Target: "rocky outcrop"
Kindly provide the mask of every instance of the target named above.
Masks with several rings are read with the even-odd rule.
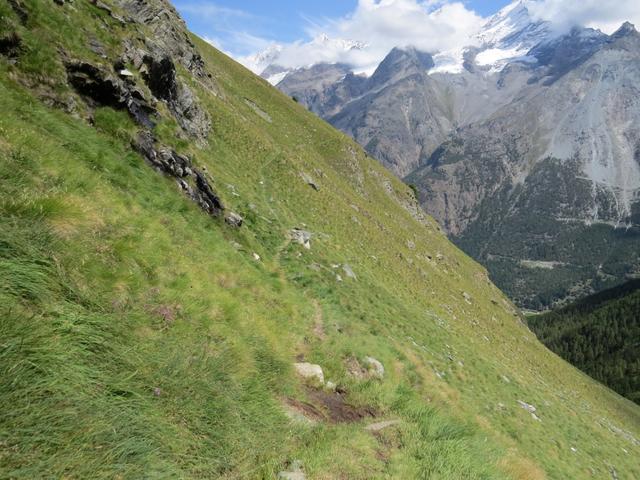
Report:
[[[199,104],[196,97],[189,87],[178,77],[175,65],[171,57],[162,52],[155,53],[137,47],[132,43],[126,43],[125,52],[117,64],[122,68],[128,63],[138,70],[154,97],[166,103],[178,123],[185,132],[202,144],[206,142],[211,126],[210,120],[206,112]]]
[[[151,118],[158,112],[145,97],[144,92],[132,83],[119,78],[105,67],[82,61],[70,61],[65,64],[69,84],[93,106],[107,106],[128,111],[132,118],[140,125],[148,129],[154,128],[155,123]]]
[[[193,166],[193,162],[187,157],[179,154],[167,147],[156,144],[156,140],[151,133],[147,131],[139,134],[132,146],[137,151],[153,166],[160,171],[176,179],[181,190],[202,208],[206,212],[213,216],[220,216],[224,211],[224,206],[220,198],[214,191],[210,184],[206,174]]]
[[[147,49],[156,57],[169,56],[182,64],[187,70],[200,79],[209,79],[210,75],[205,68],[204,61],[191,40],[185,24],[175,9],[167,0],[113,0],[126,13],[132,21],[145,25],[150,29],[151,35],[145,40]]]

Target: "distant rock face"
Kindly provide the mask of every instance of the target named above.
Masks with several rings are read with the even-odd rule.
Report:
[[[544,55],[544,64],[533,72],[535,81],[522,90],[520,98],[494,113],[489,120],[478,122],[461,129],[438,148],[425,165],[408,177],[409,182],[418,185],[422,203],[439,221],[462,248],[487,266],[496,282],[524,307],[537,309],[616,284],[640,270],[637,253],[640,243],[640,35],[623,27],[622,33],[607,37],[584,30],[579,39],[576,32],[561,40],[538,48]],[[579,52],[568,62],[561,52]],[[537,268],[544,264],[551,268]]]

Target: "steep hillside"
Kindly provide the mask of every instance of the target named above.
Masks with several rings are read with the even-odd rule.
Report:
[[[554,312],[529,317],[528,323],[542,342],[559,355],[594,378],[604,383],[621,394],[640,404],[640,281],[636,280],[624,285],[584,299],[577,303]]]
[[[82,1],[0,0],[0,96],[3,108],[0,131],[0,478],[268,478],[349,479],[394,478],[473,479],[640,478],[640,408],[567,365],[538,342],[512,305],[488,280],[486,271],[450,244],[432,219],[422,214],[410,189],[382,168],[352,141],[201,40],[189,35],[173,9],[162,0]]]

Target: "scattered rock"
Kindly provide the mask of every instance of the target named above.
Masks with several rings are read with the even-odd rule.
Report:
[[[240,228],[243,224],[244,220],[241,216],[233,212],[229,212],[229,213],[225,218],[225,222],[229,225],[236,228]]]
[[[402,422],[399,420],[388,420],[390,421],[385,421],[371,424],[366,426],[364,430],[374,433],[379,432],[387,428],[400,424]]]
[[[534,420],[538,421],[542,421],[540,417],[536,414],[537,410],[536,407],[532,405],[522,401],[518,400],[517,402],[521,407],[529,412]]]
[[[462,295],[464,299],[468,304],[472,304],[472,299],[471,295],[466,292],[463,292]]]
[[[160,397],[162,395],[162,391],[159,387],[155,387],[153,390],[153,395],[156,397]]]
[[[343,272],[345,273],[346,277],[352,279],[357,280],[357,277],[351,267],[347,264],[343,264],[342,267]]]
[[[310,249],[311,247],[310,241],[313,234],[305,230],[294,228],[289,233],[289,238],[293,241],[301,245],[306,249]]]
[[[315,381],[323,385],[324,383],[324,376],[322,368],[319,365],[303,362],[299,363],[295,363],[294,367],[298,375],[307,380]]]
[[[177,178],[178,184],[183,191],[206,212],[213,216],[220,216],[224,211],[224,206],[219,198],[215,193],[204,174],[193,167],[191,160],[166,147],[156,147],[155,139],[150,131],[142,131],[133,143],[133,148],[137,151],[155,167],[162,172]]]
[[[381,379],[384,377],[385,371],[383,364],[379,361],[372,357],[368,356],[364,358],[364,362],[368,367],[369,373],[374,377]]]
[[[298,460],[294,460],[286,471],[282,471],[278,473],[278,479],[285,480],[305,480],[306,478],[302,467],[302,463]]]
[[[534,413],[537,411],[536,407],[532,405],[522,401],[518,400],[518,404],[524,409],[530,412],[530,413]]]
[[[257,253],[253,253],[252,256],[255,261],[260,261],[261,259],[261,258]]]
[[[319,187],[317,183],[315,182],[311,176],[304,172],[301,172],[300,174],[304,182],[308,185],[312,187],[315,191],[319,191]]]

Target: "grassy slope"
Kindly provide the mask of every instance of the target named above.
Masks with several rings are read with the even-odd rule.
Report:
[[[205,43],[195,40],[217,82],[217,96],[194,86],[214,121],[209,147],[201,150],[183,141],[172,142],[210,170],[226,203],[248,219],[241,231],[233,231],[206,216],[180,193],[174,183],[151,170],[128,146],[135,128],[124,114],[105,109],[96,114],[96,127],[43,104],[12,78],[47,70],[54,88],[64,91],[60,70],[46,60],[60,41],[78,56],[90,56],[83,46],[83,29],[98,32],[104,41],[123,32],[95,27],[104,15],[81,1],[70,16],[50,2],[28,1],[32,22],[19,30],[31,48],[16,68],[0,60],[0,184],[0,405],[0,478],[271,478],[291,459],[302,459],[309,478],[522,478],[610,478],[613,466],[621,479],[640,478],[640,446],[620,429],[640,438],[639,408],[599,385],[545,350],[522,324],[502,294],[487,281],[485,271],[450,244],[431,220],[419,224],[402,206],[413,202],[411,191],[370,159],[351,141]],[[308,425],[289,422],[281,406],[283,397],[305,399],[308,394],[292,371],[292,363],[301,356],[324,367],[326,377],[346,387],[350,404],[373,408],[381,419],[400,418],[403,423],[377,437],[365,431],[362,423]],[[345,373],[345,359],[370,355],[385,363],[385,380],[358,383]],[[315,234],[310,252],[286,241],[287,229],[305,224]],[[337,282],[331,264],[349,263],[359,278]],[[317,178],[321,188],[316,193],[299,178],[303,170]],[[517,405],[517,399],[537,405],[541,423]],[[176,137],[169,121],[158,128],[166,143]],[[247,97],[272,117],[270,124],[245,103]],[[18,25],[2,0],[3,21]],[[312,333],[321,319],[326,337],[323,341]]]

